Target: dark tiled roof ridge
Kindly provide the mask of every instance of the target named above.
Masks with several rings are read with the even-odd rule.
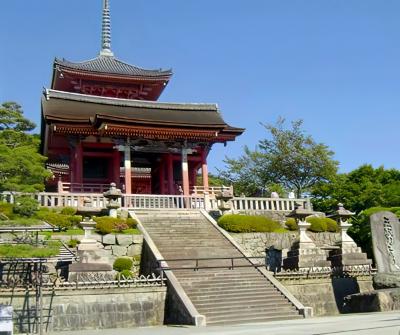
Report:
[[[137,107],[157,109],[163,109],[190,110],[208,111],[213,112],[217,111],[219,113],[219,109],[217,104],[209,103],[186,103],[166,102],[126,99],[107,97],[98,96],[54,90],[52,89],[45,89],[43,93],[46,99],[47,100],[52,99],[50,98],[77,101],[110,105],[132,107]]]
[[[145,69],[129,64],[118,59],[113,56],[108,56],[100,55],[95,58],[80,62],[72,62],[63,58],[61,59],[56,57],[54,61],[54,65],[60,65],[72,69],[90,72],[94,72],[106,74],[112,74],[130,76],[138,76],[159,77],[172,76],[172,69],[165,70],[159,69]]]

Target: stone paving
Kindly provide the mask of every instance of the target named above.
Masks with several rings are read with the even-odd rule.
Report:
[[[370,313],[356,314],[350,314],[332,317],[314,318],[307,319],[264,323],[229,326],[217,326],[196,328],[187,326],[152,327],[146,328],[124,329],[95,330],[87,331],[50,333],[60,335],[119,335],[151,335],[155,334],[160,335],[184,335],[188,334],[203,335],[209,334],[214,335],[263,335],[267,334],[276,335],[332,335],[336,334],[353,335],[400,335],[400,311],[393,312]]]

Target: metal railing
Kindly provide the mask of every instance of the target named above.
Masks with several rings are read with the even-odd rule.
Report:
[[[232,270],[236,268],[250,267],[254,268],[261,267],[265,267],[265,257],[254,257],[239,256],[235,257],[223,257],[201,258],[193,258],[171,259],[162,259],[157,261],[158,266],[158,270],[192,270],[197,271],[201,269],[212,269],[223,268]],[[175,262],[186,263],[189,265],[184,264],[180,266],[171,266],[170,264]],[[252,259],[261,259],[264,261],[257,263],[251,262]],[[162,263],[169,263],[167,267]]]

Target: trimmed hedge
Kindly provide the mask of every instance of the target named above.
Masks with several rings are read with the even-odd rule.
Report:
[[[126,219],[109,217],[110,216],[105,216],[101,217],[94,217],[93,219],[96,223],[96,230],[101,234],[108,234],[113,232],[114,231],[119,232],[123,232],[124,230],[136,228],[137,224],[136,220],[135,220],[131,218]]]
[[[120,257],[116,259],[113,264],[113,269],[119,272],[122,272],[123,270],[127,270],[130,271],[133,265],[133,261],[131,258],[127,257]]]
[[[337,222],[332,219],[324,217],[309,217],[305,220],[310,223],[311,223],[311,225],[308,230],[309,230],[313,232],[338,232],[339,230],[339,226],[338,228]]]
[[[295,219],[293,218],[288,218],[285,223],[286,227],[291,231],[297,231],[298,229],[298,225]]]
[[[309,217],[305,219],[307,220],[306,221],[312,224],[308,230],[309,230],[313,232],[338,232],[339,228],[336,221],[332,219],[324,217]],[[298,229],[298,225],[295,219],[293,218],[289,218],[285,223],[286,227],[291,231],[297,231]]]
[[[218,223],[219,226],[229,232],[238,233],[261,232],[273,232],[278,230],[281,231],[282,229],[281,225],[278,222],[263,216],[249,215],[228,214],[219,218]]]

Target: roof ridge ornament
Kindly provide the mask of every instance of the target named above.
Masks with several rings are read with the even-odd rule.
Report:
[[[112,51],[111,50],[111,24],[110,13],[109,0],[103,0],[102,26],[102,47],[100,52],[100,56],[106,56],[113,57],[114,55]]]

